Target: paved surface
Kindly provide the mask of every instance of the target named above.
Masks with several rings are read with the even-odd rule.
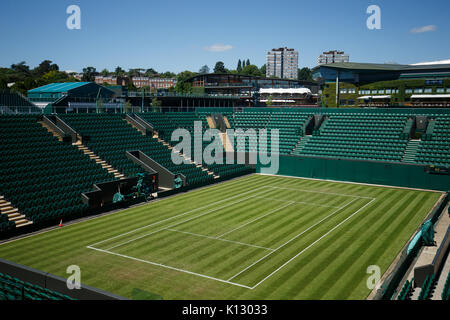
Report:
[[[448,205],[443,211],[440,218],[435,226],[435,236],[436,246],[424,247],[420,250],[419,254],[408,271],[408,274],[406,278],[404,278],[398,290],[400,291],[402,287],[407,280],[411,281],[414,276],[414,269],[424,265],[431,264],[444,238],[448,228],[450,224],[450,218],[448,213]],[[436,288],[432,297],[433,300],[441,300],[441,293],[447,276],[450,269],[450,260],[448,254],[439,279]],[[422,288],[418,287],[413,290],[413,293],[411,299],[416,301]]]

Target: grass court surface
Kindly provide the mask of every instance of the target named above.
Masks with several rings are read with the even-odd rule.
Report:
[[[0,257],[67,278],[66,267],[74,264],[81,267],[81,282],[131,299],[133,287],[161,295],[165,299],[365,299],[371,291],[366,286],[368,265],[379,265],[383,274],[440,197],[442,193],[282,177],[253,175],[161,200],[0,245]]]

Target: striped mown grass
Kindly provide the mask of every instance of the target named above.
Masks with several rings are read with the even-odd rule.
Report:
[[[158,294],[165,299],[365,299],[371,291],[366,286],[368,265],[378,265],[383,274],[439,198],[442,193],[271,176],[252,175],[93,219],[0,245],[0,257],[64,277],[68,266],[74,264],[80,266],[82,283],[131,298],[135,288]]]

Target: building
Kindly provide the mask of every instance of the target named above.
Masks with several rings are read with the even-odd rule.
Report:
[[[344,53],[343,51],[339,51],[333,50],[334,51],[323,52],[318,58],[318,63],[319,67],[321,65],[335,63],[342,63],[349,62],[349,55]]]
[[[259,97],[261,89],[288,89],[307,88],[315,95],[318,91],[318,87],[316,83],[301,80],[270,78],[233,74],[218,74],[213,73],[209,74],[200,74],[185,80],[193,85],[193,91],[201,94],[205,94],[213,96],[226,96],[239,98],[242,106],[253,106],[258,105],[260,101],[257,101]]]
[[[115,95],[114,91],[108,89],[93,82],[70,82],[66,83],[53,83],[27,91],[27,98],[37,106],[43,109],[49,106],[61,108],[57,112],[64,112],[76,109],[82,110],[95,109],[98,105],[98,101],[102,102],[103,107],[108,108],[115,108],[115,105],[110,104]]]
[[[313,107],[317,106],[317,95],[312,93],[309,88],[292,88],[288,89],[276,88],[261,88],[259,92],[260,98],[260,103],[267,106],[276,107],[302,107],[309,106]]]
[[[275,77],[283,79],[298,79],[298,52],[293,49],[286,48],[273,49],[267,53],[266,70],[266,77]]]
[[[95,76],[95,83],[101,85],[105,84],[112,85],[126,86],[128,83],[128,78],[124,77],[110,76],[104,76],[98,75],[100,76]]]
[[[175,87],[178,81],[174,78],[161,78],[139,77],[133,77],[132,80],[134,86],[138,88],[147,87],[155,89],[167,89],[171,87]]]
[[[346,106],[379,107],[403,106],[412,107],[450,107],[450,64],[427,64],[411,65],[389,64],[353,63],[334,63],[313,68],[313,77],[322,86],[321,102],[323,106],[333,107]]]

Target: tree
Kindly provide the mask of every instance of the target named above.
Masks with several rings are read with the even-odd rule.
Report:
[[[109,72],[106,68],[102,70],[100,74],[105,77],[109,75]]]
[[[214,69],[214,73],[226,73],[227,70],[226,69],[223,62],[222,61],[218,61],[215,66]]]
[[[23,61],[16,64],[11,65],[11,69],[16,72],[19,73],[26,75],[29,75],[30,73],[29,66],[27,66],[25,61]]]
[[[251,60],[247,59],[246,66],[250,66],[251,64],[250,65],[250,61]]]
[[[242,61],[242,67],[243,69],[246,65],[246,62],[244,58]]]
[[[0,90],[8,89],[7,88],[7,83],[5,79],[4,78],[0,78]]]
[[[95,76],[98,74],[95,67],[85,67],[87,68],[83,68],[82,77],[82,81],[88,82],[92,82],[95,81]]]
[[[152,112],[160,112],[161,104],[162,106],[162,101],[158,100],[157,97],[154,97],[152,100],[151,104],[152,110]]]
[[[41,85],[49,84],[50,83],[61,82],[65,81],[69,78],[67,74],[63,72],[55,71],[57,70],[52,70],[43,75],[39,80],[38,78],[38,84]]]
[[[272,106],[273,102],[273,98],[272,95],[270,95],[267,100],[266,105],[268,107]]]
[[[157,71],[152,68],[150,68],[145,71],[145,76],[150,77],[152,78],[157,76],[159,75]]]
[[[144,73],[144,69],[140,68],[132,68],[130,69],[129,69],[128,73],[129,77],[139,77],[143,75]]]
[[[125,75],[125,70],[123,69],[119,66],[117,66],[114,73],[115,73],[116,76],[121,76]]]
[[[260,71],[263,77],[267,76],[266,75],[266,64],[264,64],[260,69]]]
[[[312,81],[312,73],[311,69],[310,69],[306,67],[303,68],[298,70],[298,80]]]
[[[262,74],[260,70],[257,66],[253,65],[246,65],[242,70],[241,74],[251,76],[258,76],[256,77],[262,76]]]
[[[48,60],[45,60],[41,62],[38,67],[36,67],[33,71],[37,76],[41,76],[51,71],[59,71],[59,66],[56,64],[52,64],[52,61]]]
[[[126,101],[124,105],[125,113],[129,113],[132,112],[132,105],[130,101]]]
[[[239,58],[236,71],[239,73],[242,71],[242,63],[240,59]]]
[[[208,66],[206,65],[205,65],[201,67],[199,71],[199,74],[206,74],[210,73],[210,70]]]
[[[177,75],[177,83],[175,89],[176,92],[181,93],[191,93],[192,89],[192,84],[184,81],[196,75],[198,74],[187,70],[182,72]]]
[[[176,76],[176,74],[172,72],[168,71],[165,72],[161,74],[160,75],[161,78],[175,78]]]

